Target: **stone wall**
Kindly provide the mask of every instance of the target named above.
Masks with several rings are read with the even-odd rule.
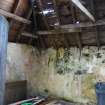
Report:
[[[48,50],[44,51],[42,51],[40,57],[35,58],[39,61],[40,65],[40,67],[36,64],[35,68],[32,70],[30,75],[29,76],[30,82],[31,80],[31,85],[29,85],[33,88],[31,90],[34,90],[34,92],[32,91],[32,94],[37,93],[39,93],[47,95],[52,95],[63,98],[69,100],[86,103],[89,102],[96,102],[95,85],[96,82],[101,81],[105,81],[105,70],[104,72],[105,66],[105,49],[103,46],[99,51],[97,47],[86,47],[80,52],[81,51],[77,48],[75,48],[65,49],[61,48],[57,50],[50,48]]]
[[[28,91],[29,95],[41,94],[44,95],[51,95],[63,98],[69,100],[73,101],[86,103],[87,102],[96,102],[95,87],[95,83],[98,81],[105,81],[105,47],[103,47],[98,50],[98,48],[96,47],[86,47],[81,50],[83,51],[81,51],[77,48],[72,48],[68,49],[60,48],[57,50],[50,48],[39,53],[37,49],[30,46],[17,44],[9,43],[8,48],[7,70],[7,81],[22,80],[26,79],[28,82]]]

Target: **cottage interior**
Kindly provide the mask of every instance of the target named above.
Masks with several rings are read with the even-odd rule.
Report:
[[[0,85],[0,105],[105,105],[105,88],[105,0],[0,0]]]

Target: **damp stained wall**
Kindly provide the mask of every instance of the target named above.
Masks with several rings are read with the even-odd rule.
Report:
[[[7,81],[21,80],[25,80],[24,79],[28,81],[28,91],[29,95],[41,94],[42,95],[51,95],[73,101],[77,102],[81,102],[85,103],[90,102],[96,102],[95,87],[95,83],[99,81],[105,81],[105,47],[101,47],[98,51],[98,47],[84,47],[80,54],[80,50],[76,47],[67,49],[61,48],[57,50],[53,49],[55,48],[50,48],[46,50],[41,51],[41,53],[35,48],[31,47],[33,46],[23,45],[19,44],[9,43],[8,46],[7,68]]]

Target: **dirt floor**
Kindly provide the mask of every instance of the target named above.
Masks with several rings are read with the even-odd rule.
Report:
[[[97,105],[93,103],[82,104],[84,103],[75,103],[67,101],[61,100],[51,99],[49,99],[45,101],[38,105]]]

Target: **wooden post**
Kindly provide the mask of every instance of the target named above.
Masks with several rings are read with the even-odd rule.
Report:
[[[8,23],[4,17],[2,16],[0,16],[0,105],[4,105],[4,100],[5,88],[6,74],[5,76],[6,72],[6,64],[7,50],[8,36],[8,30],[9,28]]]

